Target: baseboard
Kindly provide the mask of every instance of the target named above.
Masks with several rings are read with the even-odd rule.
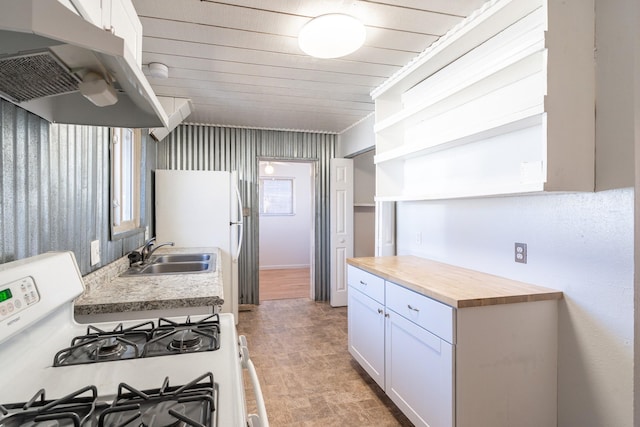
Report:
[[[286,265],[266,266],[261,266],[260,265],[259,270],[268,270],[287,269],[306,269],[310,268],[310,265],[301,265],[297,264],[299,265]]]

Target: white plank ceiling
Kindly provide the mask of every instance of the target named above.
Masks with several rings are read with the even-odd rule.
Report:
[[[132,0],[143,26],[143,65],[158,61],[169,67],[169,79],[148,78],[157,95],[191,98],[195,109],[185,122],[240,127],[300,130],[340,133],[373,112],[374,105],[369,93],[460,21],[483,4],[485,0],[214,0]],[[297,45],[297,34],[304,24],[316,16],[333,12],[347,13],[361,20],[366,25],[367,37],[364,47],[352,54],[339,59],[314,59],[304,54]]]

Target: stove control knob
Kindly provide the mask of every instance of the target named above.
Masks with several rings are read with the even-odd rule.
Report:
[[[22,304],[21,300],[17,299],[19,300],[16,300],[14,304],[16,309],[20,309]]]
[[[5,315],[7,314],[7,309],[6,305],[0,305],[0,315],[4,316]]]
[[[13,303],[9,302],[7,305],[8,312],[10,313],[14,311],[14,307]]]

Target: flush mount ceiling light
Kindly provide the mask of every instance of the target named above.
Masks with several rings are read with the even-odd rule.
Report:
[[[265,173],[266,174],[270,175],[274,173],[274,167],[270,164],[272,163],[268,162],[264,169]]]
[[[152,77],[162,79],[167,79],[169,76],[169,71],[168,66],[165,65],[165,64],[153,62],[154,63],[149,63],[148,68],[149,66],[149,72]]]
[[[364,43],[366,36],[366,31],[364,26],[361,22],[349,15],[335,13],[318,16],[307,23],[300,32],[298,40],[300,48],[306,53],[311,56],[319,58],[338,58],[349,54],[360,48]]]

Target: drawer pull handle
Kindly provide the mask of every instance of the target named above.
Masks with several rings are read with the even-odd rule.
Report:
[[[379,314],[382,314],[383,312],[384,311],[380,308],[377,309],[377,310]]]
[[[417,312],[421,311],[417,308],[415,308],[408,304],[407,306],[408,308],[409,309],[413,311]]]
[[[360,279],[359,283],[364,286],[367,286],[367,283],[361,280]]]

